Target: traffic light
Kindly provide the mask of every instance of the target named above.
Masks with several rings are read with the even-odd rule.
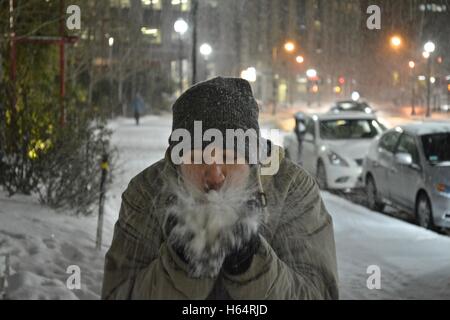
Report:
[[[344,85],[345,83],[345,78],[342,76],[341,75],[338,79],[338,81],[340,85]]]

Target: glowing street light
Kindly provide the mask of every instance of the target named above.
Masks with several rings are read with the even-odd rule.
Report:
[[[181,19],[176,20],[174,24],[174,29],[178,34],[182,35],[188,30],[188,26],[187,22],[183,19],[179,18]]]
[[[202,56],[203,56],[205,65],[205,78],[206,80],[209,76],[209,73],[208,58],[212,52],[213,51],[211,45],[207,44],[209,43],[204,43],[199,47],[199,51]]]
[[[391,37],[390,42],[392,47],[396,48],[400,47],[402,43],[402,39],[398,36],[396,35]]]
[[[360,99],[360,95],[357,91],[353,91],[355,92],[352,92],[351,97],[352,100],[354,101],[358,101]]]
[[[310,78],[316,78],[317,76],[317,71],[314,69],[308,69],[306,72],[307,77]]]
[[[289,41],[284,44],[284,49],[288,52],[293,52],[295,49],[295,44],[293,42]]]
[[[255,82],[256,80],[256,69],[253,67],[249,67],[241,72],[241,78],[242,78],[250,82]]]
[[[413,61],[409,61],[408,65],[410,69],[414,69],[415,65],[415,62]]]
[[[424,51],[429,53],[430,54],[434,52],[435,50],[435,44],[433,42],[429,41],[426,43],[425,43],[424,47]]]
[[[183,43],[182,38],[183,34],[187,31],[189,27],[187,23],[184,19],[180,18],[175,21],[174,26],[174,30],[179,36],[179,69],[179,84],[180,94],[182,93],[183,89],[183,69],[182,65],[183,59]]]
[[[304,61],[304,57],[300,55],[296,57],[296,62],[300,64],[302,64]]]
[[[109,37],[108,42],[109,46],[112,47],[114,43],[114,38],[113,37]]]
[[[200,46],[199,50],[201,55],[205,57],[206,60],[208,57],[212,52],[212,48],[208,43],[204,43]]]
[[[430,103],[431,97],[431,84],[435,82],[431,82],[431,67],[432,61],[431,54],[435,51],[436,47],[434,43],[431,41],[429,41],[424,44],[424,49],[423,56],[428,60],[427,63],[427,85],[426,106],[427,106],[426,117],[432,116],[431,115],[431,107]]]

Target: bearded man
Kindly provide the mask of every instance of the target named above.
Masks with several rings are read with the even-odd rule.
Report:
[[[106,255],[102,298],[107,299],[338,299],[336,256],[332,220],[323,203],[316,181],[299,166],[284,158],[282,150],[268,141],[266,151],[277,160],[279,167],[276,174],[261,176],[260,147],[257,152],[246,144],[243,152],[239,148],[222,145],[211,152],[205,152],[206,142],[188,144],[189,148],[181,154],[182,162],[174,161],[176,139],[170,139],[165,157],[133,178],[122,196],[122,204],[111,247]],[[254,130],[259,140],[258,108],[249,83],[244,79],[219,77],[195,85],[182,94],[173,105],[172,137],[180,130],[195,135],[194,123],[200,121],[203,130],[214,129],[226,135],[227,130]],[[256,162],[252,161],[255,152],[259,153]],[[192,159],[202,159],[193,163]]]

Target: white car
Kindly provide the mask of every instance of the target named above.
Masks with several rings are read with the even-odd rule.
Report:
[[[362,187],[361,178],[363,160],[373,139],[380,135],[386,129],[373,114],[353,113],[331,114],[316,114],[310,116],[299,112],[296,116],[296,129],[291,133],[285,136],[283,141],[286,157],[301,165],[311,174],[316,177],[321,189],[338,189],[347,191]]]

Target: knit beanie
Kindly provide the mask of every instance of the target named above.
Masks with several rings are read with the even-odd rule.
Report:
[[[259,129],[258,118],[259,110],[258,105],[253,95],[251,87],[248,81],[240,78],[217,77],[212,79],[196,84],[183,93],[174,103],[172,109],[173,113],[172,132],[177,129],[186,129],[190,134],[193,141],[194,133],[194,121],[201,121],[202,125],[202,134],[209,129],[218,129],[222,134],[225,143],[226,129],[241,129],[245,131],[252,128],[259,138]],[[169,139],[170,147],[177,143]],[[201,145],[205,148],[205,142]]]

